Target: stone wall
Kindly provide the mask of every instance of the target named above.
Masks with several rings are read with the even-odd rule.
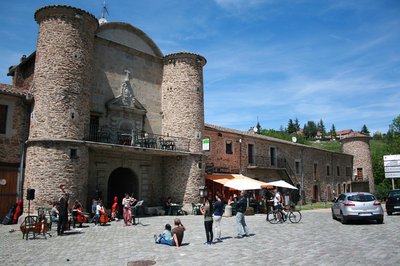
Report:
[[[206,62],[204,58],[198,55],[187,53],[178,53],[165,56],[164,61],[164,71],[162,87],[162,110],[163,118],[162,122],[163,130],[163,135],[175,136],[178,137],[190,139],[190,152],[201,152],[201,137],[204,127],[204,106],[203,83],[203,67]]]
[[[29,122],[27,118],[27,114],[29,106],[25,102],[24,98],[20,97],[13,96],[7,95],[1,95],[0,104],[8,106],[7,122],[6,127],[6,134],[0,134],[0,161],[3,163],[16,164],[20,162],[21,150],[21,146],[26,139]]]
[[[202,155],[187,155],[189,156],[168,157],[164,157],[163,162],[163,193],[164,197],[171,196],[174,202],[183,203],[185,210],[190,213],[192,207],[191,204],[199,202],[199,187],[204,185],[205,178],[204,173],[204,159]]]
[[[204,138],[210,138],[210,151],[206,151],[207,159],[207,163],[213,164],[214,169],[231,172],[240,172],[251,177],[264,181],[271,181],[282,177],[281,168],[285,170],[295,185],[304,185],[304,193],[306,201],[317,200],[328,200],[337,195],[337,186],[351,185],[351,175],[346,174],[346,168],[351,168],[353,164],[351,155],[322,150],[303,145],[246,132],[241,132],[234,130],[225,129],[218,127],[213,128],[207,127],[204,133]],[[249,163],[249,144],[253,144],[254,149],[253,163]],[[226,141],[232,141],[232,154],[226,154]],[[275,160],[271,155],[271,148],[275,149]],[[299,163],[296,170],[296,161]],[[314,165],[316,165],[316,169],[314,172]],[[287,162],[288,166],[284,163]]]
[[[357,173],[357,168],[362,168],[363,179],[359,181],[369,182],[369,191],[374,193],[374,180],[372,166],[370,147],[369,143],[370,137],[366,136],[355,135],[350,135],[349,137],[342,140],[343,148],[343,152],[348,154],[352,154],[354,156],[353,173],[354,178]]]
[[[97,37],[95,40],[94,61],[94,76],[91,94],[91,111],[101,114],[101,118],[100,125],[106,125],[118,128],[121,124],[126,123],[133,125],[132,129],[139,131],[143,130],[157,134],[161,134],[161,87],[163,68],[162,59],[149,55],[132,48]],[[106,108],[106,103],[111,100],[121,96],[121,87],[127,76],[126,71],[129,71],[129,83],[133,91],[133,96],[146,110],[146,118],[132,119],[122,113],[119,117],[108,117],[110,114]]]
[[[90,95],[89,86],[91,86],[94,33],[98,25],[95,18],[83,10],[62,6],[50,6],[38,10],[35,14],[35,18],[39,25],[39,29],[34,76],[34,92],[35,101],[30,132],[30,138],[56,138],[83,139],[89,130],[89,103]]]
[[[110,206],[110,202],[107,202],[108,199],[119,195],[108,195],[108,189],[109,179],[113,172],[114,171],[121,168],[128,168],[132,173],[131,179],[134,179],[138,186],[135,188],[126,187],[126,192],[132,191],[137,199],[144,200],[144,204],[148,206],[156,206],[161,204],[163,196],[163,186],[161,166],[161,158],[142,154],[137,154],[121,151],[119,152],[115,151],[113,152],[97,150],[93,150],[90,154],[89,181],[88,182],[88,195],[89,199],[95,194],[96,188],[100,191],[103,197],[106,206]],[[119,197],[120,204],[121,202],[121,197]]]
[[[23,195],[26,195],[27,188],[35,189],[35,200],[31,201],[31,211],[35,211],[39,207],[50,207],[52,202],[59,199],[61,195],[60,185],[64,183],[66,192],[70,193],[70,200],[81,199],[85,205],[86,203],[88,172],[88,149],[82,144],[76,142],[60,141],[40,141],[36,142],[29,142],[28,151],[26,161],[26,180],[24,183],[24,191]],[[76,150],[76,156],[71,156],[71,149]],[[24,204],[25,211],[27,211],[27,204]]]

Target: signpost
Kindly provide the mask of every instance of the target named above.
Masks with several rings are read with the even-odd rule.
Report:
[[[395,189],[394,182],[394,178],[400,178],[400,154],[396,155],[385,155],[384,158],[385,178],[391,178],[392,180],[392,185],[393,189]]]

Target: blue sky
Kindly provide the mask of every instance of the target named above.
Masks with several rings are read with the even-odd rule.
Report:
[[[317,122],[322,118],[328,131],[333,123],[337,130],[347,129],[360,130],[364,123],[372,133],[377,131],[386,132],[393,119],[400,114],[400,1],[373,0],[345,1],[301,0],[297,1],[273,0],[146,0],[125,1],[108,0],[109,21],[127,22],[143,30],[154,40],[164,54],[186,51],[202,54],[208,62],[204,69],[205,110],[206,122],[235,129],[245,130],[259,122],[264,129],[279,129],[281,125],[286,127],[288,120],[298,118],[302,126],[309,120]],[[6,76],[8,67],[17,63],[23,54],[28,55],[35,50],[38,27],[33,18],[35,10],[45,5],[64,4],[81,8],[99,17],[103,0],[79,1],[43,0],[0,1],[0,83],[10,83],[10,77]]]

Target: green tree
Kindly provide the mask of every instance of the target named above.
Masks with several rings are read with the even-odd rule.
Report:
[[[400,135],[400,115],[398,115],[394,120],[393,118],[392,124],[389,125],[389,127],[390,131],[394,134],[392,135]]]
[[[370,133],[366,125],[364,124],[361,130],[361,134],[362,133],[369,136],[370,134]]]
[[[316,135],[318,130],[316,125],[314,121],[308,121],[306,125],[305,123],[303,130],[303,133],[306,139],[307,138],[315,138]]]
[[[294,122],[294,124],[296,131],[296,132],[300,130],[300,124],[298,119],[297,116]]]
[[[295,127],[295,124],[294,124],[292,119],[289,119],[288,124],[287,131],[289,134],[296,133],[297,131]]]
[[[332,124],[331,129],[329,133],[331,136],[331,137],[336,138],[336,131],[335,126],[336,125]]]
[[[317,127],[318,131],[323,135],[321,136],[325,136],[326,134],[326,130],[322,119],[321,118],[317,125]]]

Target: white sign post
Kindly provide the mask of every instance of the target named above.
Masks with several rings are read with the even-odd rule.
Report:
[[[400,154],[396,155],[385,155],[384,158],[384,164],[385,174],[385,178],[391,178],[392,180],[392,185],[393,189],[395,189],[394,182],[394,178],[400,178]]]

